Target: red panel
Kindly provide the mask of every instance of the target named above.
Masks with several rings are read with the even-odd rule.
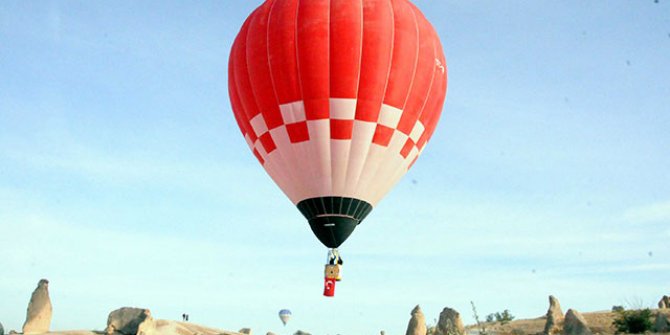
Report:
[[[237,123],[243,135],[248,135],[253,144],[257,138],[257,137],[249,122],[248,122],[243,114],[243,111],[239,110],[240,111],[235,111],[235,107],[233,107],[234,111],[234,116]],[[237,92],[229,91],[230,97],[231,97],[231,101],[238,100],[237,96]]]
[[[363,44],[359,90],[356,114],[355,119],[364,121],[377,122],[388,78],[393,50],[393,10],[389,0],[365,0],[364,5]]]
[[[297,44],[298,56],[298,67],[303,98],[307,120],[325,119],[329,117],[329,96],[330,92],[329,83],[329,71],[330,67],[329,60],[329,21],[330,17],[329,4],[330,0],[311,0],[307,1],[299,1],[298,6]]]
[[[257,159],[261,164],[264,164],[264,160],[260,154],[257,149],[253,149],[253,153]]]
[[[426,143],[432,136],[435,130],[441,114],[445,97],[447,81],[446,80],[446,76],[440,76],[438,81],[434,86],[434,91],[431,95],[421,116],[422,121],[426,127],[424,132],[417,143],[418,148],[422,150]]]
[[[231,57],[234,57],[234,68],[235,82],[241,105],[247,120],[251,120],[255,116],[260,113],[254,97],[248,71],[246,53],[246,43],[249,24],[258,11],[257,9],[247,20],[244,24],[238,36],[233,49]]]
[[[418,148],[422,149],[433,134],[439,120],[445,99],[447,86],[447,69],[446,62],[439,39],[433,31],[435,44],[436,71],[434,81],[424,109],[419,118],[425,127],[425,131],[419,139],[417,143]]]
[[[331,139],[352,139],[354,120],[348,120],[330,119],[330,125]]]
[[[235,76],[235,57],[231,56],[235,54],[235,50],[238,46],[238,39],[236,39],[233,45],[233,50],[229,59],[229,77],[228,88],[234,115],[240,129],[244,135],[248,134],[253,142],[256,138],[256,135],[253,130],[245,113],[245,111],[238,94]]]
[[[375,133],[373,139],[373,143],[387,147],[388,146],[395,131],[393,128],[391,128],[378,124],[375,130]]]
[[[259,110],[260,110],[267,125],[268,129],[273,129],[283,124],[283,121],[273,87],[269,64],[267,48],[267,32],[268,28],[267,24],[271,3],[268,1],[257,10],[250,23],[248,30],[246,48],[246,57],[249,76],[252,92]]]
[[[297,143],[307,141],[309,140],[309,134],[306,120],[302,122],[294,123],[286,125],[286,129],[290,139],[291,143]]]
[[[231,105],[235,119],[243,135],[247,134],[246,126],[243,122],[247,120],[244,118],[240,118],[240,115],[244,113],[240,102],[237,94],[234,76],[234,61],[233,63],[234,58],[230,56],[229,60],[228,77],[228,88]],[[233,49],[235,46],[233,44]]]
[[[266,133],[261,135],[260,138],[261,143],[268,154],[274,151],[277,147],[274,141],[271,136],[270,132],[266,132]]]
[[[391,65],[391,69],[384,99],[384,104],[390,105],[399,109],[403,109],[407,100],[417,64],[418,50],[418,32],[416,18],[410,5],[404,0],[393,0],[394,20],[394,46],[401,46],[393,48],[393,56]]]
[[[411,91],[398,127],[399,130],[406,134],[410,134],[423,108],[431,88],[435,66],[434,45],[433,34],[430,32],[433,30],[429,23],[423,18],[422,14],[415,9],[419,31],[419,51],[417,67],[413,80]]]
[[[361,48],[363,29],[363,7],[362,0],[331,0],[330,25],[330,97],[337,98],[356,98],[358,87],[359,76],[361,57]]]
[[[415,144],[412,140],[408,138],[400,153],[403,157],[403,158],[407,158],[411,150],[415,145]]]
[[[269,60],[273,83],[274,88],[279,104],[284,104],[301,100],[301,95],[298,70],[297,65],[296,42],[296,34],[297,10],[298,0],[277,0],[272,4],[268,25],[268,46]]]

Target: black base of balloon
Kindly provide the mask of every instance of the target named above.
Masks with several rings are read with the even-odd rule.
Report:
[[[329,248],[337,248],[349,237],[359,223],[360,222],[352,218],[333,216],[327,216],[325,217],[319,217],[308,220],[311,228],[313,232],[322,243]]]
[[[304,200],[296,204],[298,208],[308,221],[312,230],[318,239],[328,248],[337,248],[349,237],[356,227],[372,210],[372,206],[365,201],[353,198],[337,197],[319,197]]]

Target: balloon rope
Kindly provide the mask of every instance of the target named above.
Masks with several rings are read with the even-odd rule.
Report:
[[[337,248],[333,248],[329,249],[327,258],[328,262],[327,263],[332,265],[339,264],[341,259],[339,251]]]

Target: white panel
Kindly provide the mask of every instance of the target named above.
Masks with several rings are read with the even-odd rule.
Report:
[[[370,196],[373,206],[376,206],[383,197],[387,194],[389,190],[393,188],[402,177],[406,174],[408,162],[402,158],[401,154],[394,157],[394,162],[389,167],[394,167],[388,170],[395,170],[393,171],[387,171],[385,174],[389,176],[383,180],[384,187],[377,188],[374,194]]]
[[[296,154],[296,160],[293,166],[296,168],[296,178],[301,180],[300,189],[298,193],[303,195],[293,203],[296,204],[300,201],[306,199],[320,196],[321,192],[320,190],[321,186],[320,184],[316,182],[316,166],[313,161],[311,152],[314,145],[308,141],[305,142],[293,143],[292,146]]]
[[[281,105],[280,106],[280,110],[285,124],[300,122],[306,120],[304,104],[302,101],[299,101]]]
[[[424,125],[419,121],[417,119],[417,121],[412,130],[410,134],[410,138],[416,143],[420,137],[423,133],[425,129]]]
[[[308,143],[311,151],[309,164],[315,165],[315,179],[311,182],[318,189],[318,196],[328,196],[332,195],[332,180],[330,140],[330,119],[324,119],[320,120],[311,120],[307,121],[310,139]]]
[[[356,198],[370,202],[375,189],[379,187],[384,187],[384,185],[373,184],[376,175],[380,173],[381,164],[387,151],[387,147],[372,143],[358,183],[357,182],[356,190],[354,194]]]
[[[389,154],[395,154],[400,155],[400,153],[406,142],[408,138],[409,137],[400,131],[395,131],[390,141],[388,146],[389,150]]]
[[[406,174],[410,167],[410,165],[421,153],[415,145],[408,154],[407,158],[403,158],[402,155],[398,154],[394,157],[398,160],[395,164],[392,164],[394,168],[390,171],[384,172],[384,177],[389,189],[391,188]],[[370,197],[374,200],[373,205],[376,205],[386,193],[379,189],[375,194]]]
[[[287,190],[284,191],[294,204],[303,199],[306,192],[306,188],[302,176],[310,175],[311,171],[307,170],[305,164],[301,164],[303,160],[300,158],[306,156],[297,152],[298,147],[294,147],[291,143],[285,126],[281,126],[269,131],[278,148],[269,155],[272,159],[280,159],[276,156],[281,156],[281,161],[276,164],[281,164],[282,170],[286,172],[287,182],[292,184],[291,191]]]
[[[383,178],[376,178],[375,181],[376,188],[371,190],[372,194],[369,196],[370,202],[375,207],[383,197],[395,186],[398,181],[407,171],[407,167],[406,162],[400,154],[390,154],[392,155],[389,162],[380,169],[380,175],[386,176]]]
[[[374,135],[376,127],[376,122],[368,122],[356,120],[353,126],[353,136],[351,144],[351,150],[349,156],[346,179],[347,181],[347,186],[345,190],[345,196],[353,196],[356,191],[356,185],[358,184],[368,153],[369,149],[372,144],[372,139]]]
[[[347,182],[347,171],[349,154],[350,152],[351,140],[341,140],[331,139],[331,155],[332,159],[331,163],[332,171],[332,189],[333,195],[340,196],[344,194]]]
[[[269,155],[265,155],[265,163],[262,165],[268,174],[282,191],[284,192],[289,199],[291,199],[291,194],[295,193],[294,189],[294,184],[286,174],[286,170],[281,161],[281,156],[279,155],[277,149]],[[265,151],[263,148],[263,154]]]
[[[376,206],[377,202],[388,192],[393,185],[392,180],[398,169],[404,164],[404,160],[400,153],[407,140],[408,136],[399,131],[395,131],[388,146],[384,152],[377,168],[371,176],[370,187],[360,190],[373,206]]]
[[[250,123],[256,135],[260,137],[260,136],[268,131],[267,125],[261,113],[260,113],[250,120]]]
[[[329,100],[330,104],[330,119],[350,120],[354,120],[355,116],[357,101],[356,99],[332,98]]]
[[[407,172],[409,168],[409,166],[420,153],[416,147],[413,147],[407,157],[403,159],[401,155],[396,156],[403,161],[397,164],[395,169],[388,179],[388,183],[390,188],[394,186]],[[373,199],[375,199],[375,204],[377,204],[385,194],[380,192],[372,196]]]
[[[402,110],[388,105],[384,104],[380,110],[379,119],[379,123],[387,127],[391,128],[396,129],[398,125],[402,114]]]

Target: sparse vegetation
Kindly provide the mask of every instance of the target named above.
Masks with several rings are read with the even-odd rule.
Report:
[[[477,324],[478,330],[478,334],[481,335],[489,335],[489,334],[486,329],[486,326],[482,323],[480,321],[475,305],[473,301],[471,301],[472,311],[473,309],[473,315]]]
[[[622,333],[639,334],[652,330],[652,313],[650,309],[646,308],[647,309],[629,310],[625,310],[617,311],[618,316],[614,319],[613,323],[618,333]]]
[[[625,310],[623,306],[619,305],[614,305],[616,306],[612,306],[612,311],[615,312],[621,312]]]
[[[498,312],[489,314],[486,319],[487,322],[494,322],[494,321],[498,322],[502,325],[506,324],[513,320],[515,318],[507,309],[502,312],[502,313]]]

